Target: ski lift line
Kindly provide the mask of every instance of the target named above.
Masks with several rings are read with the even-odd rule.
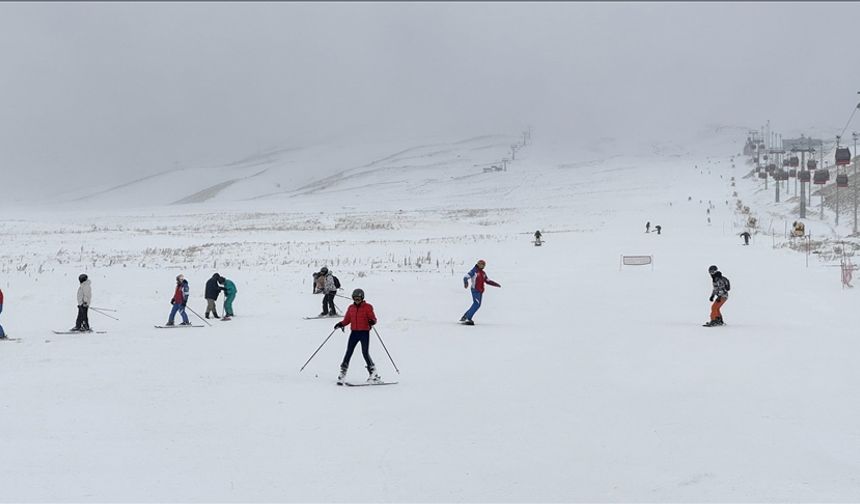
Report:
[[[852,113],[847,121],[845,126],[839,136],[840,138],[843,137],[855,115],[858,109],[860,109],[860,103],[858,103],[858,104],[852,111]]]

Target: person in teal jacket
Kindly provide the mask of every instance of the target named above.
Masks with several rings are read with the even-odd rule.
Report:
[[[235,283],[225,277],[221,276],[218,283],[224,287],[225,293],[225,298],[223,307],[225,314],[225,318],[232,317],[234,316],[232,304],[236,296],[237,290]]]

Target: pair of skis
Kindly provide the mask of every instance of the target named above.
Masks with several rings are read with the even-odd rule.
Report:
[[[385,385],[392,385],[400,382],[388,382],[354,383],[348,382],[338,383],[338,385],[344,385],[350,387],[376,386]]]

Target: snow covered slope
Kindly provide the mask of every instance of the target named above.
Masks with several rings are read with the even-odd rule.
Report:
[[[167,205],[227,181],[227,175],[155,198],[165,206],[120,210],[12,211],[0,225],[0,284],[6,296],[0,323],[21,342],[0,342],[0,452],[0,497],[10,501],[817,501],[854,500],[860,491],[858,403],[851,399],[860,382],[854,356],[860,349],[853,330],[857,292],[841,288],[834,263],[788,250],[782,236],[757,234],[748,248],[736,234],[744,230],[732,193],[754,205],[755,184],[738,156],[744,136],[727,130],[680,149],[666,144],[648,154],[607,156],[542,141],[538,135],[502,173],[474,166],[498,156],[511,139],[476,139],[361,161],[280,188],[255,186],[270,173],[243,179],[184,205]],[[373,333],[370,352],[384,378],[401,382],[391,387],[344,388],[333,385],[347,338],[337,330],[301,374],[298,369],[333,330],[334,319],[302,320],[319,312],[321,297],[311,294],[311,274],[325,264],[339,276],[346,294],[361,286],[379,315],[378,331],[400,371],[399,375]],[[193,310],[203,314],[203,283],[216,271],[237,282],[236,319],[199,329],[161,331],[151,327],[166,321],[174,276],[182,271],[191,282]],[[53,335],[74,323],[76,278],[83,271],[93,280],[94,306],[118,309],[119,322],[91,313],[91,323],[108,334]],[[473,328],[456,323],[471,301],[461,278],[477,259],[486,259],[488,275],[503,287],[489,287]],[[728,326],[707,329],[710,264],[716,264],[732,281],[731,296],[723,311]],[[619,267],[620,255],[654,255],[654,267]],[[348,370],[350,380],[362,381],[365,373],[359,352]],[[129,200],[149,194],[146,184],[127,186]],[[545,234],[543,247],[530,243],[536,228]],[[663,234],[645,233],[645,222],[662,226]],[[243,178],[264,169],[248,166]]]

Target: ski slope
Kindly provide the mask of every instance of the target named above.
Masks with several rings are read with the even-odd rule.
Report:
[[[780,207],[763,207],[758,184],[739,155],[746,131],[727,128],[682,149],[663,146],[648,153],[607,155],[544,141],[537,135],[505,172],[483,173],[481,163],[490,163],[512,140],[507,137],[461,161],[481,140],[400,154],[371,167],[370,161],[328,171],[277,193],[261,176],[230,185],[212,197],[180,205],[170,204],[224,181],[190,177],[185,187],[141,208],[151,189],[131,183],[120,198],[134,203],[118,209],[100,195],[87,205],[10,209],[0,223],[0,285],[6,295],[0,324],[21,342],[0,342],[0,501],[171,501],[507,502],[584,501],[852,501],[860,492],[860,405],[852,399],[860,383],[855,357],[860,347],[853,330],[858,293],[840,286],[838,267],[823,254],[807,256],[784,247],[783,222],[795,219]],[[400,371],[399,375],[373,334],[370,351],[383,378],[400,381],[396,386],[348,388],[334,385],[348,335],[337,330],[303,372],[298,369],[331,332],[337,319],[302,320],[320,312],[321,297],[311,294],[311,274],[325,264],[342,280],[345,295],[360,286],[379,317],[378,331]],[[200,329],[158,330],[168,316],[175,275],[182,272],[191,283],[193,310],[204,313],[203,284],[216,271],[237,283],[236,318]],[[85,271],[92,280],[95,306],[119,309],[118,322],[90,312],[91,325],[107,334],[54,335],[74,324],[77,276]],[[487,274],[503,287],[488,287],[472,328],[456,323],[471,301],[461,279],[478,258],[487,260]],[[707,329],[711,263],[732,280],[732,291],[723,311],[727,326]],[[778,232],[758,235],[745,248],[733,191]],[[654,255],[654,267],[619,267],[620,255]],[[348,379],[359,382],[366,376],[359,351],[351,361]],[[646,220],[663,228],[662,234],[644,233]],[[530,244],[537,228],[545,235],[542,248]],[[361,152],[369,161],[391,153]]]

